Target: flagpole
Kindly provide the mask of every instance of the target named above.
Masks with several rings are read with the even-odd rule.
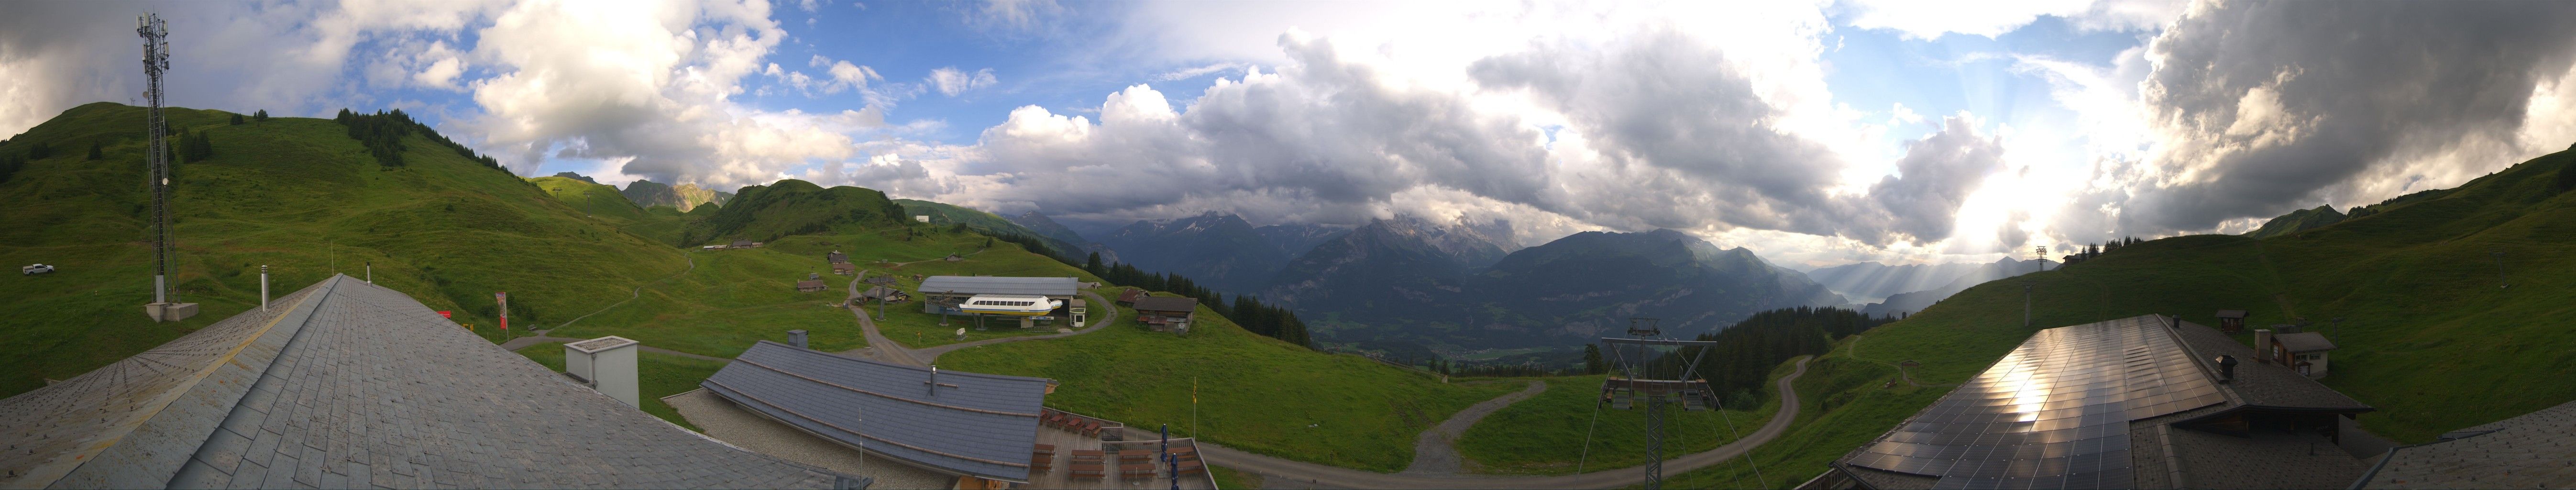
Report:
[[[1196,418],[1196,406],[1198,402],[1197,395],[1197,380],[1194,374],[1192,389],[1192,418],[1191,437],[1198,437],[1202,435],[1197,430],[1198,428]]]

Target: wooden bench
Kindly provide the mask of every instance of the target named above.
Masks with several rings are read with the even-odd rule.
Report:
[[[1122,479],[1132,480],[1147,479],[1153,478],[1155,472],[1154,465],[1150,463],[1139,463],[1135,464],[1122,464],[1119,466]]]
[[[1033,449],[1031,465],[1032,471],[1041,472],[1047,471],[1051,468],[1052,458],[1056,450],[1054,446],[1049,444],[1036,444]]]
[[[1076,449],[1071,451],[1073,461],[1077,464],[1085,463],[1098,464],[1102,463],[1104,459],[1104,452],[1099,450],[1090,450]]]
[[[1204,473],[1206,470],[1203,462],[1195,459],[1180,460],[1176,465],[1175,472],[1181,475],[1194,475]]]
[[[1078,462],[1069,465],[1069,474],[1070,478],[1079,480],[1084,479],[1097,480],[1105,478],[1106,474],[1104,465],[1097,463],[1084,463]]]

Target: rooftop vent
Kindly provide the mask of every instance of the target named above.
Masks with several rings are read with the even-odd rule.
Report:
[[[2235,369],[2239,362],[2235,357],[2227,355],[2221,355],[2216,358],[2216,363],[2220,368],[2220,383],[2232,383]]]
[[[808,330],[797,329],[788,331],[789,337],[788,345],[802,349],[808,347],[807,336]]]
[[[618,336],[609,336],[565,344],[565,356],[566,372],[599,392],[632,406],[640,407],[636,354],[638,342]]]

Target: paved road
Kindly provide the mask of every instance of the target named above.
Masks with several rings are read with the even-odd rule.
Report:
[[[1260,474],[1270,482],[1295,481],[1340,488],[1422,488],[1553,489],[1576,488],[1614,488],[1641,485],[1644,481],[1642,470],[1627,468],[1569,475],[1537,477],[1514,477],[1467,475],[1443,476],[1377,473],[1282,459],[1237,450],[1202,441],[1198,443],[1206,460],[1213,464]],[[1777,382],[1783,403],[1776,415],[1761,428],[1744,438],[1711,450],[1668,459],[1663,465],[1666,475],[1675,475],[1735,458],[1783,434],[1796,417],[1801,404],[1792,383],[1804,373],[1810,357],[1800,357],[1797,362],[1795,371]],[[1130,428],[1127,437],[1151,437],[1150,433]]]
[[[1466,430],[1490,414],[1512,404],[1532,397],[1546,390],[1549,384],[1544,381],[1532,380],[1524,390],[1508,394],[1468,407],[1435,427],[1425,430],[1417,439],[1415,459],[1402,473],[1433,476],[1459,475],[1463,468],[1463,459],[1456,451],[1454,442]]]

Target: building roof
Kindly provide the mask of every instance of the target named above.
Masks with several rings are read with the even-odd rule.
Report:
[[[2423,488],[2563,488],[2576,480],[2576,467],[2568,463],[2576,460],[2576,402],[2570,402],[2508,419],[2445,434],[2441,442],[2394,448],[2388,456],[2355,484],[2355,488],[2388,489]]]
[[[763,340],[701,384],[711,392],[764,415],[831,440],[943,472],[1026,483],[1047,379],[945,371],[837,356]]]
[[[897,289],[880,286],[873,286],[861,293],[859,297],[871,299],[882,298],[892,298],[905,296],[903,292]]]
[[[1139,298],[1148,296],[1143,290],[1135,288],[1128,288],[1121,292],[1117,300],[1121,302],[1132,302]]]
[[[2219,318],[2234,318],[2239,319],[2246,318],[2248,314],[2247,310],[2235,309],[2223,309],[2217,311],[2215,316]]]
[[[2304,353],[2331,350],[2337,347],[2333,343],[2317,332],[2300,332],[2273,336],[2274,341],[2292,353]]]
[[[275,301],[270,312],[248,311],[92,372],[0,401],[0,436],[14,449],[0,455],[0,486],[92,488],[232,487],[236,488],[491,487],[862,487],[867,481],[752,453],[679,428],[593,390],[569,383],[546,368],[480,338],[400,292],[337,275]]]
[[[1139,311],[1182,312],[1194,312],[1198,301],[1192,298],[1148,296],[1136,299],[1133,303],[1132,308]]]
[[[849,262],[847,255],[838,251],[827,252],[827,261],[834,263],[845,263]]]
[[[2195,359],[2201,361],[2205,370],[2216,371],[2210,360],[2222,355],[2235,357],[2239,361],[2234,380],[2224,386],[2239,404],[2264,408],[2317,411],[2366,412],[2373,408],[2288,368],[2274,364],[2255,362],[2255,350],[2234,338],[2215,329],[2188,322],[2181,322],[2175,332],[2196,354]]]
[[[1841,460],[1846,465],[1939,478],[1935,488],[2088,488],[2127,487],[2133,483],[2128,422],[2226,402],[2215,382],[2198,371],[2188,353],[2155,317],[2140,317],[2041,330],[1992,366],[1896,429]]]
[[[828,288],[827,284],[823,281],[817,280],[800,280],[795,285],[798,289],[813,288]]]
[[[1077,286],[1075,278],[1069,277],[960,276],[931,276],[923,280],[918,290],[926,294],[934,293],[966,295],[987,294],[1040,295],[1049,296],[1071,296],[1076,294]]]
[[[2273,364],[2242,362],[2230,383],[2217,383],[2214,359],[2221,354],[2250,360],[2253,350],[2213,328],[2160,316],[2145,316],[2042,330],[1984,372],[1886,434],[1835,462],[1836,471],[1877,488],[2166,488],[2196,486],[2295,488],[2338,486],[2361,473],[2360,463],[2337,450],[2320,453],[2309,449],[2323,438],[2310,434],[2210,435],[2181,425],[2249,410],[2306,413],[2358,413],[2372,409],[2289,369]]]
[[[747,240],[736,240],[730,243],[734,246],[749,246],[754,244],[754,242]]]

